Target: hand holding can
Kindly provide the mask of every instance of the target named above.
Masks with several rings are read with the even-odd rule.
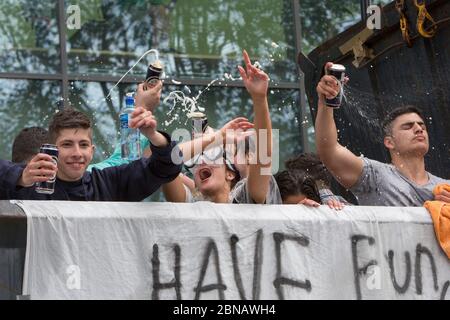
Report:
[[[332,64],[332,66],[328,68],[325,69],[325,74],[330,76],[334,78],[336,81],[338,88],[338,90],[337,95],[332,98],[326,98],[326,105],[329,107],[335,108],[339,108],[341,106],[343,97],[343,89],[345,81],[345,73],[346,69],[345,66],[338,64]]]
[[[40,182],[36,182],[35,187],[36,185],[35,189],[37,193],[48,194],[53,194],[56,181],[56,172],[53,177],[52,177],[46,181]],[[58,149],[56,145],[48,144],[43,144],[40,149],[40,153],[47,154],[51,156],[53,161],[55,165],[57,165],[58,159]]]

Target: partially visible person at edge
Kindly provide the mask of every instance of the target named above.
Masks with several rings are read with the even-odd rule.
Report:
[[[315,128],[317,151],[324,164],[341,185],[350,190],[358,199],[359,205],[378,206],[422,206],[426,200],[437,200],[450,202],[450,193],[445,191],[435,196],[432,191],[436,185],[443,183],[450,183],[450,181],[437,177],[426,171],[424,158],[429,149],[429,138],[424,118],[420,110],[413,106],[404,106],[396,108],[388,113],[383,122],[384,144],[388,150],[391,157],[391,164],[384,163],[363,157],[358,157],[349,150],[338,143],[336,126],[333,115],[333,109],[326,106],[325,99],[335,97],[340,89],[340,84],[333,76],[325,75],[317,85],[319,100]],[[333,63],[327,63],[325,67],[329,69]]]
[[[304,176],[313,179],[317,187],[320,197],[320,203],[328,205],[331,209],[341,210],[345,205],[349,205],[351,204],[340,195],[335,195],[331,190],[331,182],[332,176],[320,159],[315,153],[302,153],[286,160],[285,163],[286,170],[294,173],[299,171],[300,177]]]
[[[15,138],[13,142],[12,149],[11,161],[15,163],[20,164],[26,165],[35,155],[39,153],[40,148],[43,144],[48,143],[48,133],[47,129],[40,127],[27,127],[23,128]],[[0,194],[3,194],[3,198],[8,199],[9,197],[9,191],[5,190],[0,190]]]
[[[254,121],[254,130],[258,133],[262,130],[267,130],[255,135],[256,145],[260,147],[264,142],[267,152],[267,159],[261,159],[259,153],[255,160],[250,162],[248,169],[248,176],[242,179],[239,171],[233,163],[232,158],[235,154],[230,154],[220,146],[205,152],[201,155],[193,168],[195,186],[198,191],[198,195],[194,194],[182,184],[184,183],[178,178],[162,187],[167,200],[173,202],[190,202],[204,200],[219,203],[245,203],[268,204],[282,204],[281,197],[275,180],[271,174],[272,140],[271,130],[272,128],[267,96],[269,77],[265,72],[252,65],[248,55],[245,50],[243,54],[246,68],[238,67],[245,86],[253,101]],[[213,157],[220,161],[213,164],[208,161],[208,157]]]
[[[22,164],[26,164],[37,154],[38,154],[42,145],[48,143],[48,130],[44,128],[40,127],[28,127],[21,130],[15,138],[13,142],[12,151],[12,162]]]
[[[289,170],[284,170],[279,172],[274,176],[280,191],[283,204],[301,204],[314,207],[320,207],[321,201],[318,188],[314,180],[303,172],[297,170],[293,171]]]
[[[56,166],[49,155],[39,153],[25,166],[4,161],[0,161],[0,171],[1,175],[0,186],[0,198],[32,200],[63,200],[86,201],[140,201],[149,196],[161,186],[177,177],[181,170],[181,165],[174,164],[172,160],[172,150],[176,154],[179,150],[167,134],[156,130],[157,123],[151,112],[139,107],[132,114],[131,127],[137,128],[149,139],[152,156],[148,158],[143,158],[126,165],[111,167],[103,170],[93,169],[91,173],[85,171],[92,159],[95,147],[92,143],[92,129],[90,119],[84,114],[71,108],[67,108],[54,115],[49,127],[49,142],[57,145],[59,152],[58,162]],[[49,180],[56,176],[55,191],[51,195],[37,193],[34,187],[35,183]]]

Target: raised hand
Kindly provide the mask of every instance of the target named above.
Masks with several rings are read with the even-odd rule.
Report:
[[[331,99],[337,96],[340,90],[340,85],[336,78],[332,76],[328,75],[324,75],[326,76],[323,76],[318,84],[316,89],[320,100],[324,100],[324,98]],[[331,62],[327,62],[325,66],[326,70],[332,67],[333,63]],[[344,84],[348,83],[350,78],[346,77],[345,76],[343,83]]]
[[[337,96],[339,92],[340,88],[338,83],[335,77],[328,75],[324,75],[326,76],[323,76],[318,84],[316,89],[318,94],[319,94],[319,98],[323,99],[325,96],[327,99],[331,99]]]
[[[136,92],[135,99],[135,103],[136,107],[140,107],[144,108],[149,111],[153,112],[159,104],[161,96],[162,88],[162,81],[158,81],[155,85],[151,86],[146,82],[139,84]]]
[[[247,90],[253,99],[260,97],[266,97],[267,95],[269,79],[268,75],[263,71],[252,65],[251,61],[247,52],[244,49],[243,54],[246,70],[242,66],[238,66],[238,69],[243,80],[245,86]]]
[[[44,182],[50,180],[56,176],[57,172],[57,164],[55,164],[53,159],[50,155],[39,153],[31,159],[31,160],[24,169],[20,178],[17,184],[23,187],[28,187],[32,186],[35,182]]]
[[[240,130],[244,131],[250,129],[254,127],[253,123],[249,122],[247,118],[243,117],[238,117],[226,123],[220,130],[224,138],[225,138],[226,134],[227,134],[227,130],[234,130],[232,131]]]
[[[155,134],[157,126],[157,122],[152,112],[147,110],[142,107],[136,107],[131,115],[131,119],[129,123],[130,128],[140,129],[138,130],[148,138],[149,138]]]

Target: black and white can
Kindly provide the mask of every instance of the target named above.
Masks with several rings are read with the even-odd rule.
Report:
[[[37,193],[48,194],[53,194],[54,192],[55,185],[56,179],[56,173],[55,176],[48,180],[49,181],[41,182],[37,182],[35,186],[35,189]],[[50,144],[43,144],[40,149],[40,153],[47,154],[51,156],[55,165],[57,164],[58,160],[58,149],[56,145]]]
[[[335,108],[339,108],[341,106],[343,98],[343,90],[345,75],[346,67],[340,64],[333,64],[330,68],[326,70],[326,74],[334,77],[336,80],[339,86],[338,93],[336,96],[330,99],[326,98],[326,105],[329,107]]]
[[[149,84],[155,86],[160,79],[163,71],[163,67],[162,63],[158,60],[156,60],[156,61],[149,65],[147,69],[146,77],[145,81]]]

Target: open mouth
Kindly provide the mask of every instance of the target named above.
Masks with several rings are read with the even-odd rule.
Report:
[[[201,181],[202,182],[203,182],[210,178],[212,174],[212,171],[208,168],[203,168],[199,170],[199,177]]]

